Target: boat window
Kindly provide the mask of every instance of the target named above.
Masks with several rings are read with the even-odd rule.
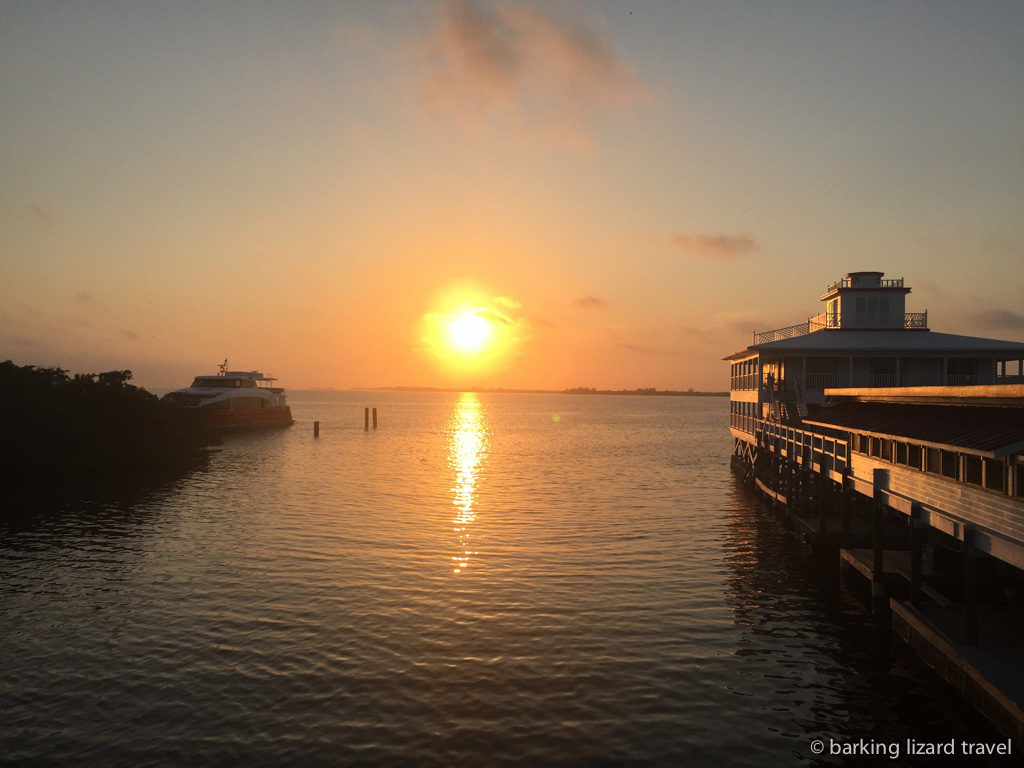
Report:
[[[942,465],[941,456],[941,451],[936,448],[927,448],[927,459],[926,472],[937,474],[941,474]]]
[[[203,388],[212,388],[219,389],[230,388],[239,386],[238,379],[228,379],[217,377],[215,378],[198,378],[194,380],[192,387]]]
[[[1015,495],[1019,497],[1024,497],[1024,463],[1017,463],[1015,473],[1016,473],[1015,482]]]

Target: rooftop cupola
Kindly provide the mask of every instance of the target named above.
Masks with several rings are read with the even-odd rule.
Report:
[[[862,271],[848,273],[841,279],[830,284],[820,299],[826,303],[826,312],[811,320],[820,328],[845,330],[926,328],[926,319],[907,315],[905,311],[905,296],[912,289],[904,286],[904,278],[884,279],[884,272]]]

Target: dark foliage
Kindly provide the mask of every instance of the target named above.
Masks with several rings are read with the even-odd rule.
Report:
[[[0,478],[6,486],[32,487],[45,490],[55,487],[86,490],[109,484],[129,483],[172,474],[196,463],[207,440],[202,425],[145,390],[129,384],[132,374],[129,370],[69,376],[65,369],[15,365],[10,360],[0,363]]]

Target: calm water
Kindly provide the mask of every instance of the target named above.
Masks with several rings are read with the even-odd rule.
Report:
[[[878,659],[868,621],[853,597],[833,594],[830,577],[814,570],[773,522],[766,521],[729,470],[728,403],[725,399],[420,393],[295,393],[290,397],[297,424],[287,431],[230,438],[203,469],[129,504],[86,504],[0,528],[0,763],[22,765],[658,765],[813,765],[812,739],[999,738],[906,653]],[[381,428],[363,433],[363,405],[379,407]],[[321,421],[320,439],[312,439],[311,420]],[[910,758],[884,764],[926,765]]]

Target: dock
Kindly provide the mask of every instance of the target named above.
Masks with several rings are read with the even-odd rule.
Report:
[[[904,298],[910,291],[901,278],[886,280],[881,272],[859,272],[830,284],[822,297],[827,311],[799,325],[755,334],[753,344],[725,358],[731,364],[730,431],[735,440],[731,466],[789,531],[820,556],[837,564],[841,580],[869,585],[870,603],[879,625],[905,643],[1024,752],[1024,343],[931,332],[927,313],[905,313]]]

